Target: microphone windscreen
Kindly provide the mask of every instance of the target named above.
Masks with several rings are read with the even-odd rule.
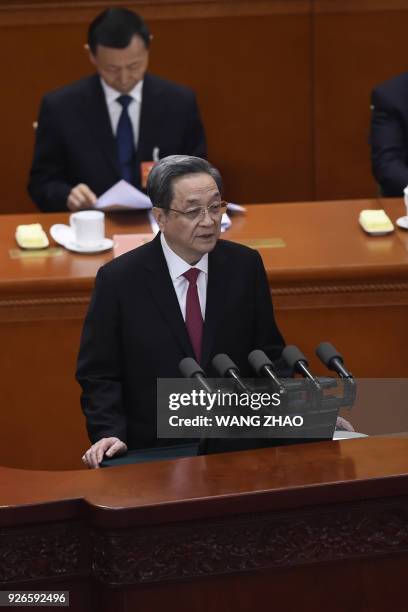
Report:
[[[262,371],[265,366],[268,366],[274,369],[273,363],[271,361],[267,356],[262,350],[253,350],[248,356],[248,361],[250,365],[257,375],[262,376]]]
[[[331,343],[327,342],[323,342],[319,344],[316,350],[316,354],[321,361],[329,368],[333,358],[338,358],[343,364],[343,358],[342,356]]]
[[[287,345],[282,352],[282,357],[290,368],[294,369],[297,363],[300,361],[304,362],[305,365],[308,366],[308,362],[304,354],[294,345]]]
[[[190,357],[186,357],[181,360],[178,367],[182,375],[186,378],[190,378],[197,374],[201,374],[205,377],[205,373],[198,363],[194,359]]]
[[[217,354],[212,360],[212,365],[222,379],[228,376],[228,371],[231,369],[235,370],[239,373],[239,370],[235,363],[225,354]]]

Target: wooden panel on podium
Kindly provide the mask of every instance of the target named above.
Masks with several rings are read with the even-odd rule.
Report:
[[[391,604],[393,612],[406,612],[407,521],[408,443],[406,436],[329,442],[191,458],[81,472],[38,472],[0,468],[0,526],[2,541],[0,549],[0,590],[69,590],[71,612],[123,612],[135,609],[157,612],[164,609],[174,612],[233,612],[237,610],[270,609],[270,601],[281,610],[320,611],[383,612]]]

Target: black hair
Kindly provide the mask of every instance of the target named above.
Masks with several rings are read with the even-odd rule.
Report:
[[[147,49],[150,43],[150,33],[148,28],[142,17],[130,10],[123,8],[116,7],[107,9],[98,15],[90,24],[88,30],[88,45],[93,55],[96,55],[98,45],[119,49],[126,48],[130,43],[132,39],[135,35],[141,37]]]

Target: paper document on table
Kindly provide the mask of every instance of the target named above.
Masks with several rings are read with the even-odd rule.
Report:
[[[152,211],[150,209],[147,214],[148,215],[148,219],[153,233],[155,236],[159,231],[159,227],[154,216]]]
[[[150,209],[152,205],[149,197],[126,181],[125,180],[121,180],[99,197],[95,205],[96,209],[109,211],[120,210],[143,210]]]
[[[223,232],[230,228],[232,224],[231,220],[226,212],[222,215],[221,224],[221,232]]]
[[[244,206],[229,202],[228,201],[227,206],[228,210],[231,212],[246,212],[246,208]]]

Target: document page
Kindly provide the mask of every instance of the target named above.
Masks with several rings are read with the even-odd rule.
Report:
[[[126,181],[125,180],[121,180],[99,197],[95,205],[95,208],[103,211],[126,210],[146,210],[152,207],[149,197]]]

